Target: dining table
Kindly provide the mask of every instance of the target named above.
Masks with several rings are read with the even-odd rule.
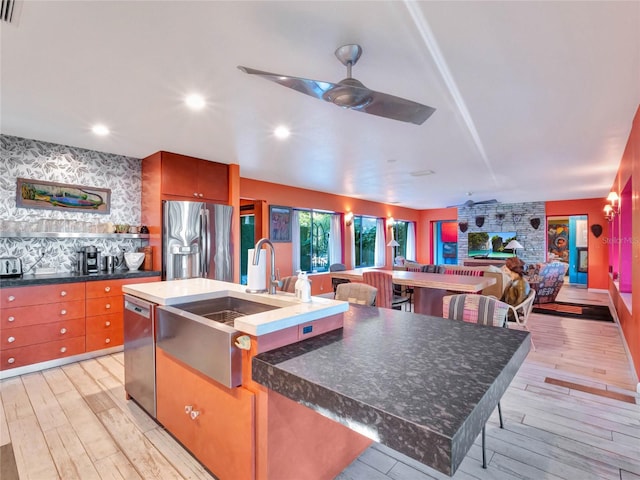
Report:
[[[432,273],[407,271],[403,270],[393,270],[371,267],[331,272],[332,278],[339,278],[363,283],[363,273],[367,271],[384,271],[392,274],[392,283],[399,285],[413,287],[413,306],[414,312],[441,317],[443,316],[442,305],[442,300],[444,296],[460,293],[477,293],[496,283],[496,279],[490,277]]]

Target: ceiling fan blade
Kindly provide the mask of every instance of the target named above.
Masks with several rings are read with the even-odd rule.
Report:
[[[336,84],[322,81],[290,76],[258,70],[242,66],[238,66],[238,69],[250,75],[256,75],[284,86],[295,90],[299,92],[322,100],[324,94],[336,86]]]
[[[371,102],[361,107],[354,107],[351,109],[379,116],[420,125],[426,121],[435,111],[435,108],[428,106],[409,100],[403,98],[380,92],[370,90],[372,98]]]
[[[371,90],[354,78],[347,78],[338,83],[334,83],[267,72],[242,66],[237,67],[247,74],[256,75],[302,93],[334,104],[340,107],[401,121],[420,125],[434,113],[435,109],[403,98]]]

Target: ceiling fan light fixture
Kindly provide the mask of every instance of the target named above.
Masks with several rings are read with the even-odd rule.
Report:
[[[362,108],[370,104],[373,99],[370,90],[365,87],[362,83],[352,78],[348,78],[341,81],[334,87],[324,93],[322,97],[323,99],[340,107],[353,109]]]

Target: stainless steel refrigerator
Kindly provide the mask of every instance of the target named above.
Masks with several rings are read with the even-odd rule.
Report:
[[[233,262],[231,238],[232,206],[184,201],[163,201],[163,279],[168,280],[200,277],[233,282]]]

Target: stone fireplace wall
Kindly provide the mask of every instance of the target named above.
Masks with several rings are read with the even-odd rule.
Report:
[[[463,264],[464,260],[468,258],[468,232],[516,232],[518,241],[523,245],[524,249],[518,251],[518,256],[526,263],[546,262],[546,215],[544,202],[531,202],[529,203],[505,204],[498,203],[494,204],[478,205],[471,207],[462,207],[458,209],[458,263]],[[466,222],[467,226],[466,232],[460,231],[460,224]],[[484,222],[481,227],[477,227],[476,218],[482,224],[482,217]],[[533,227],[536,223],[535,219],[540,220],[537,228]]]

